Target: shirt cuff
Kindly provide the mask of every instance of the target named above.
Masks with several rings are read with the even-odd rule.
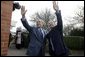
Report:
[[[25,16],[22,16],[21,20],[23,21],[26,20]]]

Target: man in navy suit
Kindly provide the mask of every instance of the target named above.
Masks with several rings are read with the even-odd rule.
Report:
[[[27,10],[25,10],[25,6],[22,6],[21,9],[21,14],[22,16],[21,21],[23,25],[29,32],[30,37],[30,41],[28,46],[27,53],[26,54],[30,56],[44,56],[43,43],[45,34],[46,34],[45,30],[42,28],[44,24],[44,21],[42,20],[38,20],[37,23],[37,27],[31,27],[28,23],[25,17],[25,14]]]
[[[68,56],[68,51],[69,51],[67,47],[65,45],[63,39],[63,27],[62,20],[61,13],[58,6],[58,2],[57,5],[55,1],[53,1],[53,7],[56,12],[55,15],[56,13],[57,19],[57,25],[55,27],[53,23],[55,22],[49,21],[51,22],[47,22],[49,23],[48,26],[49,27],[50,27],[49,31],[50,30],[46,36],[46,37],[49,41],[49,51],[50,55],[55,56]]]

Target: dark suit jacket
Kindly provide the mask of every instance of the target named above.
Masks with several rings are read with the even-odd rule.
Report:
[[[57,17],[57,25],[55,27],[52,28],[52,30],[46,36],[46,38],[48,38],[49,41],[49,50],[52,50],[57,55],[65,54],[68,53],[68,50],[67,47],[65,45],[63,40],[63,24],[62,24],[62,17],[61,17],[61,12],[59,11],[59,13],[57,11],[56,12],[55,14],[56,14]],[[50,39],[52,40],[50,41]],[[52,41],[52,42],[51,42]]]
[[[32,56],[38,56],[38,55],[43,44],[43,39],[44,41],[43,36],[42,38],[37,27],[33,27],[29,26],[29,25],[26,19],[22,20],[24,19],[21,19],[23,25],[29,32],[30,38],[29,47],[28,45],[27,55]],[[43,30],[45,34],[45,30],[43,28]]]

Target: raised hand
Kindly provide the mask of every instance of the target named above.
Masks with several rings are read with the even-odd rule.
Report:
[[[25,8],[25,6],[22,6],[21,9],[21,15],[24,16],[25,16],[25,15],[27,11]]]
[[[58,3],[58,1],[56,5],[56,1],[53,1],[53,7],[55,11],[59,10]]]

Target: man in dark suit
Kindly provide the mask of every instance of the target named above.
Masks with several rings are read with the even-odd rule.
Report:
[[[28,23],[25,17],[25,14],[27,10],[25,10],[25,6],[22,6],[21,9],[21,14],[22,16],[21,21],[23,25],[29,32],[30,37],[30,41],[28,46],[27,53],[26,54],[30,56],[44,56],[43,47],[43,43],[44,37],[46,33],[44,29],[42,28],[44,24],[44,21],[42,20],[38,20],[37,23],[37,27],[31,27]]]
[[[69,51],[67,47],[65,45],[63,39],[63,29],[62,20],[61,13],[58,6],[58,2],[57,5],[55,1],[53,1],[53,7],[56,12],[55,15],[56,13],[57,19],[57,25],[55,27],[53,23],[55,22],[49,22],[48,28],[49,26],[50,28],[50,30],[46,36],[47,39],[48,37],[49,43],[49,51],[50,55],[55,56],[68,56],[68,51]]]

